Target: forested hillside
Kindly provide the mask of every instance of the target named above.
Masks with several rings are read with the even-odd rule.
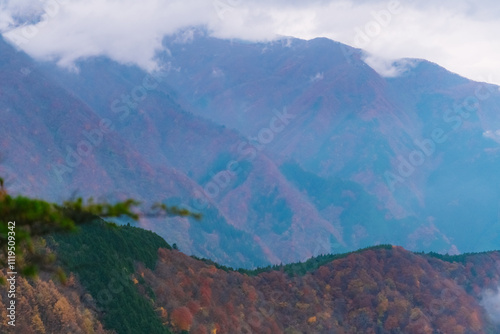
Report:
[[[497,172],[500,161],[496,138],[500,100],[499,87],[468,80],[425,60],[413,60],[404,75],[392,79],[381,76],[363,61],[361,51],[325,38],[306,40],[290,38],[267,43],[255,43],[214,38],[203,28],[191,30],[193,39],[180,44],[176,34],[164,38],[158,60],[158,71],[149,72],[102,56],[78,60],[78,71],[69,71],[52,63],[38,62],[0,37],[0,122],[2,163],[0,171],[14,194],[25,193],[46,200],[61,202],[77,191],[79,196],[119,200],[129,196],[143,202],[158,201],[190,208],[206,217],[202,222],[178,217],[173,225],[157,219],[143,219],[139,224],[178,244],[186,254],[209,258],[223,265],[250,268],[272,264],[297,262],[321,254],[346,252],[378,244],[398,244],[412,251],[475,252],[498,249],[499,241],[498,207],[500,179]],[[433,142],[433,130],[443,133]]]
[[[23,333],[101,333],[114,330],[118,333],[384,333],[496,333],[500,330],[490,318],[481,301],[487,293],[496,292],[500,279],[500,254],[496,252],[450,256],[434,254],[416,254],[395,246],[383,245],[345,254],[319,256],[303,263],[248,270],[234,270],[209,261],[190,257],[172,248],[161,238],[154,233],[130,226],[114,227],[98,220],[82,226],[76,233],[54,235],[47,238],[47,247],[53,249],[69,278],[63,283],[52,274],[42,272],[38,279],[20,279],[18,324]],[[2,302],[6,301],[6,287],[2,287]]]
[[[93,333],[97,334],[112,333],[111,331],[103,329],[103,325],[93,307],[86,302],[90,297],[76,280],[74,276],[70,276],[66,285],[62,285],[59,281],[44,272],[38,279],[28,279],[21,277],[17,277],[16,326],[12,327],[7,324],[9,320],[7,308],[10,300],[7,295],[8,290],[6,286],[0,286],[0,316],[2,320],[0,324],[0,333],[40,334],[45,333]],[[0,271],[0,277],[7,278],[6,270]]]
[[[497,333],[499,329],[494,327],[479,302],[485,289],[496,290],[500,276],[500,270],[497,265],[500,256],[497,252],[442,260],[429,255],[411,253],[400,247],[380,246],[345,255],[324,264],[325,257],[311,260],[302,265],[297,264],[280,267],[254,275],[218,269],[213,265],[200,262],[175,251],[159,250],[160,260],[155,271],[139,267],[137,275],[142,276],[155,293],[157,307],[165,309],[167,314],[182,309],[193,333],[208,333],[215,328],[218,333],[455,333]],[[316,269],[315,262],[324,263]]]

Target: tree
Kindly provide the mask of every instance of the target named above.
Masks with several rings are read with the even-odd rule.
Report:
[[[46,332],[45,327],[38,313],[32,317],[32,328],[38,333],[45,334]]]
[[[193,320],[193,316],[190,311],[187,307],[183,306],[174,310],[171,315],[172,323],[182,331],[189,331],[190,328]]]
[[[19,196],[14,197],[8,194],[4,186],[4,180],[0,177],[0,265],[5,266],[9,265],[10,269],[26,276],[36,276],[40,268],[50,269],[56,257],[45,247],[44,235],[60,232],[68,232],[76,230],[77,226],[93,221],[97,218],[116,217],[126,216],[136,220],[142,217],[158,217],[175,216],[192,217],[199,220],[202,215],[175,207],[169,207],[162,203],[155,204],[148,210],[139,210],[140,202],[130,199],[113,204],[96,202],[91,198],[85,202],[82,198],[57,204],[42,200]],[[108,223],[108,227],[117,227],[113,223]],[[5,279],[0,283],[5,284]]]

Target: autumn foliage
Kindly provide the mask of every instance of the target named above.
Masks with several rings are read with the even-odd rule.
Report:
[[[111,332],[104,329],[96,313],[82,296],[85,296],[85,291],[70,277],[65,287],[43,275],[35,279],[27,279],[20,276],[17,277],[17,319],[15,328],[7,324],[6,308],[10,300],[7,295],[7,289],[0,289],[0,329],[0,333],[21,333],[25,334],[34,333],[91,333],[102,334]],[[0,271],[0,277],[6,277],[6,270]]]
[[[173,326],[177,327],[178,329],[187,331],[189,330],[193,320],[193,317],[189,308],[185,307],[180,307],[172,311],[172,322]]]
[[[443,333],[500,333],[500,327],[490,320],[480,302],[485,290],[497,291],[500,283],[500,254],[496,252],[464,255],[453,257],[430,254],[416,254],[399,247],[383,245],[343,255],[327,255],[312,259],[309,262],[249,271],[237,271],[191,257],[170,248],[163,239],[141,229],[128,226],[110,229],[97,222],[83,226],[82,233],[55,238],[48,244],[57,245],[58,257],[73,268],[76,274],[69,273],[65,285],[48,278],[46,271],[37,279],[32,280],[19,277],[19,328],[21,333],[104,333],[108,329],[117,333],[140,332],[149,325],[150,333],[201,334],[247,333],[285,334],[304,333],[390,333],[428,334]],[[94,250],[106,267],[86,266],[92,253],[88,249]],[[0,314],[5,320],[5,311],[7,288],[0,289]],[[99,294],[108,290],[112,298],[104,301]],[[119,273],[123,276],[109,276],[108,273]],[[0,332],[7,332],[3,323]]]
[[[187,256],[179,252],[159,250],[159,262],[155,271],[146,270],[144,277],[147,284],[153,288],[156,296],[156,306],[165,308],[171,316],[171,328],[198,333],[409,333],[486,333],[495,327],[488,319],[479,303],[480,295],[473,291],[480,291],[485,287],[495,287],[499,282],[500,270],[496,265],[500,259],[498,254],[472,256],[463,263],[442,260],[426,255],[414,254],[399,247],[370,249],[337,259],[303,275],[290,276],[283,270],[273,270],[262,272],[257,275],[248,275],[235,271],[218,269],[212,265]]]

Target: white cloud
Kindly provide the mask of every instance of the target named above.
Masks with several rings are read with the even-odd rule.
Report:
[[[363,60],[367,64],[383,77],[390,77],[388,78],[398,77],[409,71],[417,65],[421,61],[416,59],[403,59],[395,60],[383,58],[370,54],[366,54]]]
[[[487,130],[483,132],[483,136],[486,138],[489,138],[499,143],[500,143],[500,129],[499,129],[495,131],[489,130]]]
[[[212,72],[212,76],[216,78],[222,77],[224,76],[224,72],[221,69],[217,68],[213,68]]]
[[[11,17],[7,12],[0,10],[0,31],[4,31],[8,29],[13,23],[13,21]]]
[[[43,20],[32,26],[34,32],[26,33],[25,28],[21,27],[3,35],[9,39],[20,41],[20,47],[35,58],[57,60],[61,66],[71,66],[76,59],[100,55],[104,55],[123,63],[134,63],[146,69],[151,69],[155,67],[154,57],[157,50],[161,49],[161,42],[163,37],[174,32],[178,29],[192,25],[206,24],[206,12],[213,9],[210,3],[206,3],[199,1],[172,1],[148,0],[140,2],[133,0],[67,0],[60,4],[58,10],[44,16]]]
[[[180,32],[177,37],[174,41],[176,43],[184,44],[189,43],[193,41],[195,32],[194,29],[188,29],[188,30]]]
[[[486,310],[491,319],[496,323],[500,323],[500,296],[499,292],[494,291],[490,290],[486,290],[485,292],[484,290],[482,297],[481,304]]]
[[[366,60],[386,75],[395,75],[399,70],[390,66],[392,60],[403,58],[419,58],[429,60],[469,78],[500,84],[500,37],[497,33],[500,29],[500,3],[492,0],[486,0],[479,4],[470,0],[445,0],[438,3],[428,0],[414,2],[370,0],[314,0],[310,1],[260,0],[249,1],[237,0],[91,0],[0,0],[0,29],[5,32],[25,21],[27,25],[3,34],[24,42],[20,47],[36,58],[57,60],[61,65],[70,66],[78,58],[105,55],[124,63],[134,63],[147,69],[155,68],[154,55],[161,46],[161,41],[164,36],[186,27],[205,25],[215,37],[254,40],[273,40],[279,35],[302,38],[327,37],[349,45],[362,48],[373,56]],[[46,13],[39,22],[44,7]],[[185,36],[185,42],[189,42],[189,36]],[[31,27],[29,23],[38,22]]]
[[[324,77],[324,73],[320,72],[319,72],[317,73],[316,74],[316,75],[311,77],[310,80],[312,82],[319,81],[323,79]]]

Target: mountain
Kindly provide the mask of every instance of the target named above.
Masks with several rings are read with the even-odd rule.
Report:
[[[220,333],[246,332],[251,333],[496,333],[499,329],[488,313],[497,316],[494,305],[499,305],[497,291],[499,275],[498,266],[499,254],[495,252],[440,260],[427,255],[411,253],[400,247],[385,245],[348,254],[315,258],[301,264],[294,264],[262,271],[255,275],[250,275],[219,269],[212,265],[203,264],[174,251],[160,251],[158,265],[154,271],[140,267],[138,272],[152,288],[156,297],[155,306],[164,308],[168,314],[186,307],[192,315],[191,328],[193,333],[205,333],[214,328]]]
[[[10,191],[60,201],[76,194],[113,200],[133,197],[147,203],[157,201],[186,206],[205,215],[201,222],[183,218],[143,221],[142,226],[156,232],[188,254],[209,258],[228,266],[246,268],[299,261],[321,254],[345,252],[377,244],[400,244],[408,249],[455,253],[497,249],[500,244],[498,162],[498,113],[500,98],[498,87],[467,80],[425,60],[404,60],[397,64],[402,75],[385,79],[363,61],[363,52],[321,37],[308,41],[290,38],[268,43],[216,39],[195,28],[192,39],[181,33],[164,39],[164,49],[158,53],[158,71],[149,74],[131,65],[119,64],[103,57],[81,60],[74,71],[58,68],[54,64],[37,62],[0,39],[0,93],[2,174],[7,176]]]
[[[450,256],[409,252],[401,247],[382,245],[350,253],[320,256],[301,263],[250,270],[235,270],[209,261],[190,257],[174,249],[154,233],[130,226],[112,227],[99,220],[82,225],[79,232],[67,234],[55,234],[47,237],[47,245],[55,254],[70,278],[63,284],[46,273],[36,280],[18,279],[18,294],[17,323],[23,330],[16,333],[66,332],[79,333],[110,332],[129,333],[398,333],[498,333],[498,285],[500,281],[499,252]],[[4,311],[8,290],[6,286],[0,288],[0,305]],[[1,332],[10,332],[2,321]],[[5,277],[5,269],[0,276]]]
[[[261,141],[274,140],[264,145],[264,152],[277,162],[288,180],[307,195],[322,217],[343,232],[337,243],[351,245],[365,245],[396,240],[412,249],[421,249],[473,251],[495,248],[498,243],[498,180],[496,169],[498,162],[498,134],[499,87],[470,81],[424,60],[406,60],[403,74],[395,78],[383,78],[363,62],[359,51],[323,38],[306,41],[291,39],[265,44],[226,42],[211,38],[203,38],[181,45],[172,38],[166,41],[172,67],[177,69],[166,80],[176,86],[181,95],[194,103],[194,113],[203,115]],[[285,109],[294,117],[283,131],[268,140],[264,129],[269,128],[274,111]],[[238,197],[228,195],[226,201],[236,202]]]
[[[105,330],[96,312],[86,305],[82,296],[87,292],[72,278],[67,286],[63,286],[56,280],[52,280],[49,275],[45,275],[36,280],[28,280],[22,277],[17,277],[16,281],[18,294],[16,300],[16,307],[17,313],[15,319],[8,317],[11,298],[8,297],[9,291],[5,286],[0,287],[0,305],[2,309],[1,315],[4,319],[0,324],[0,332],[5,333],[60,333],[64,332],[75,333],[95,333],[99,334],[110,333],[110,331]],[[2,269],[0,276],[4,278],[9,277]],[[8,325],[14,319],[15,327]]]
[[[202,150],[207,138],[220,136],[221,128],[205,123],[184,112],[165,93],[158,91],[152,109],[161,106],[155,119],[135,113],[125,118],[120,117],[108,109],[108,114],[98,114],[105,109],[96,109],[45,73],[42,65],[36,63],[21,53],[16,53],[7,43],[2,43],[0,53],[5,57],[0,64],[1,78],[0,90],[2,95],[0,106],[3,133],[1,150],[4,161],[2,171],[10,191],[62,202],[73,195],[88,197],[92,196],[109,201],[133,197],[146,203],[166,200],[183,203],[182,198],[189,198],[189,193],[199,186],[187,175],[170,164],[160,152],[161,139],[146,130],[162,123],[176,130],[175,119],[191,131],[182,131],[188,136],[194,136],[191,152],[195,153],[197,148]],[[166,229],[165,235],[177,235],[184,247],[192,243],[192,253],[220,258],[224,263],[235,265],[235,261],[246,262],[251,266],[268,263],[266,258],[250,234],[238,230],[231,226],[219,212],[214,211],[205,213],[203,224],[185,220],[178,222],[174,233],[168,233],[171,226],[162,221],[156,221],[157,230]],[[216,241],[213,237],[214,225],[222,235]],[[228,254],[239,254],[243,260],[231,259]],[[147,134],[150,139],[142,141],[134,140]],[[159,132],[169,136],[176,138],[175,132]],[[133,133],[130,137],[126,131],[120,132],[123,127]],[[236,135],[228,133],[228,138],[234,140]],[[139,75],[145,75],[136,69]]]

